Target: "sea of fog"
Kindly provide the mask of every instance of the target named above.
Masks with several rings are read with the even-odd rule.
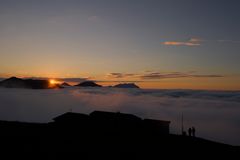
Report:
[[[181,130],[181,116],[183,113],[184,121],[184,127],[186,131],[188,127],[194,126],[196,129],[196,135],[200,137],[209,139],[234,145],[240,145],[240,92],[209,91],[187,90],[153,90],[131,89],[101,88],[71,88],[47,90],[15,89],[0,88],[0,120],[35,122],[50,122],[55,117],[69,111],[84,113],[89,113],[95,110],[100,110],[117,112],[130,113],[134,114],[142,118],[149,118],[167,120],[171,121],[170,128],[170,133],[180,134]]]

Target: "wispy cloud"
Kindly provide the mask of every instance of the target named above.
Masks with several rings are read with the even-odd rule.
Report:
[[[225,77],[224,75],[216,74],[198,74],[195,72],[160,72],[147,71],[143,73],[111,73],[107,74],[107,77],[110,78],[120,79],[129,78],[136,78],[142,80],[158,80],[162,79],[179,78],[218,78]]]
[[[79,82],[91,79],[91,77],[85,77],[87,78],[83,77],[85,78],[81,77],[77,77],[79,78],[53,78],[60,81],[66,81],[75,82]],[[49,77],[22,77],[25,79],[41,79],[46,80],[44,79],[49,79]]]
[[[149,72],[151,73],[146,73],[141,75],[140,78],[143,79],[161,79],[178,78],[217,78],[224,77],[223,75],[213,74],[196,74],[189,72],[183,73],[185,72],[171,72],[167,73],[155,72]]]
[[[80,82],[85,81],[90,79],[92,78],[57,78],[57,80],[69,82]]]
[[[123,73],[117,72],[109,73],[105,75],[106,79],[100,79],[92,77],[86,77],[70,78],[72,77],[66,78],[59,78],[55,77],[54,79],[55,79],[58,81],[70,82],[77,83],[82,82],[87,80],[91,80],[97,82],[148,82],[152,80],[156,81],[157,80],[166,79],[179,78],[217,78],[226,77],[225,75],[217,74],[198,74],[198,73],[194,71],[184,72],[168,72],[150,71],[143,71],[145,72],[133,73]],[[45,80],[49,79],[49,77],[22,77],[20,78],[29,79],[40,79]],[[1,81],[7,78],[0,77],[0,81]]]
[[[162,42],[163,45],[172,46],[200,46],[202,41],[201,39],[195,38],[191,38],[187,41],[168,41]]]
[[[165,41],[161,43],[162,45],[171,46],[191,46],[189,47],[194,46],[199,46],[203,43],[202,42],[208,43],[210,42],[219,43],[225,43],[236,44],[240,44],[240,41],[238,40],[224,39],[220,39],[216,40],[216,39],[214,40],[206,39],[192,38],[188,39],[190,40],[184,41]]]
[[[137,76],[137,74],[131,73],[108,73],[107,76],[109,78],[124,78]]]

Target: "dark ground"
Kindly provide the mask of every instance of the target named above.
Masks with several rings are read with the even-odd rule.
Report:
[[[0,140],[1,144],[0,149],[1,153],[1,157],[8,157],[3,159],[64,159],[89,159],[87,158],[96,159],[140,159],[166,159],[162,157],[173,158],[177,156],[177,159],[192,159],[201,158],[208,159],[211,157],[223,157],[227,156],[227,159],[233,159],[230,157],[239,156],[240,148],[238,147],[228,145],[214,142],[199,138],[169,134],[170,135],[160,135],[153,133],[141,133],[115,130],[111,132],[99,129],[93,129],[88,126],[84,128],[78,128],[71,126],[60,126],[53,123],[47,124],[25,123],[0,121]],[[234,159],[239,159],[235,157]]]

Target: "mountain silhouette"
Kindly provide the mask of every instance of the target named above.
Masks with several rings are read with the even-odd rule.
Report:
[[[26,84],[25,84],[24,80],[16,77],[12,77],[8,79],[6,79],[0,82],[0,86],[8,88],[26,88]]]
[[[65,82],[60,85],[66,87],[71,86],[71,85]]]
[[[94,83],[96,82],[90,81],[86,81],[82,82],[77,85],[74,86],[85,87],[103,87],[101,85]]]
[[[140,87],[133,83],[120,83],[122,84],[118,84],[112,87],[119,88],[140,88]]]
[[[60,85],[56,84],[51,84],[51,86],[48,80],[39,80],[27,79],[23,79],[15,77],[10,77],[12,78],[6,79],[0,82],[0,86],[2,87],[9,88],[21,88],[38,89],[46,89],[57,88],[61,88]]]

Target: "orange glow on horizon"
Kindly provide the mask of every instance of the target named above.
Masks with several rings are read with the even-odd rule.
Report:
[[[53,79],[50,79],[49,82],[51,85],[54,85],[62,83]]]
[[[53,87],[60,84],[64,82],[66,82],[71,85],[75,85],[81,82],[82,81],[72,81],[70,80],[75,78],[69,78],[70,77],[94,77],[92,78],[86,78],[86,80],[91,80],[103,86],[113,86],[120,83],[134,83],[143,89],[194,89],[199,90],[197,89],[204,90],[221,90],[240,91],[240,86],[238,82],[240,81],[240,76],[231,76],[211,78],[199,78],[195,77],[179,78],[170,78],[155,80],[141,80],[143,79],[133,77],[129,78],[113,78],[105,77],[105,75],[101,74],[86,76],[87,74],[83,76],[82,75],[78,76],[68,76],[68,77],[69,79],[64,80],[64,78],[58,78],[54,75],[43,79],[48,79],[49,85],[49,87]],[[44,77],[44,75],[36,76],[24,75],[4,74],[2,77],[10,78],[12,76],[16,76],[20,78],[24,78],[27,79],[27,77]],[[58,76],[60,77],[64,77],[64,75],[62,76]]]

